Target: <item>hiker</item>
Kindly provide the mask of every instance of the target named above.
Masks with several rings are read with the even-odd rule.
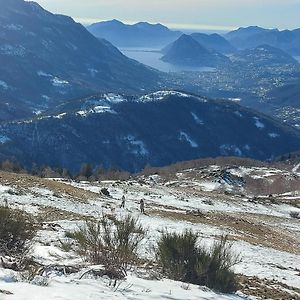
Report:
[[[4,207],[7,208],[8,208],[8,201],[5,197],[4,202]]]
[[[141,199],[140,202],[140,209],[141,213],[145,214],[144,205],[145,207],[144,199]]]
[[[125,208],[125,196],[123,195],[122,197],[122,201],[120,207],[121,208]]]

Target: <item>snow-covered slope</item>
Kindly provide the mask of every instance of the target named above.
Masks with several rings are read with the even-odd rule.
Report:
[[[58,179],[45,179],[0,172],[0,202],[7,200],[9,206],[21,208],[41,218],[42,228],[38,233],[31,253],[37,261],[44,265],[63,265],[79,267],[78,272],[68,275],[53,270],[43,277],[38,277],[32,282],[24,282],[16,272],[0,269],[0,289],[13,293],[13,295],[0,294],[0,299],[28,300],[43,299],[48,300],[61,299],[65,300],[78,299],[150,299],[254,299],[267,293],[268,298],[284,295],[285,299],[298,299],[300,292],[299,270],[300,266],[300,221],[289,216],[291,211],[300,211],[300,192],[299,185],[285,193],[273,194],[271,199],[263,194],[254,196],[247,189],[257,177],[266,182],[274,180],[274,176],[299,181],[300,174],[279,169],[264,167],[239,167],[225,168],[215,165],[200,169],[189,169],[165,176],[156,175],[144,176],[125,181],[80,182]],[[229,234],[234,252],[240,254],[241,262],[235,266],[235,272],[240,274],[242,284],[239,292],[234,295],[220,295],[206,288],[163,279],[153,279],[150,272],[142,267],[133,270],[123,282],[116,288],[111,287],[107,278],[80,277],[88,266],[72,251],[66,252],[62,250],[60,241],[66,241],[65,232],[77,228],[87,216],[97,218],[104,213],[120,216],[129,214],[139,218],[144,227],[148,228],[146,238],[140,251],[140,257],[153,258],[152,248],[163,230],[180,232],[189,228],[200,234],[199,242],[209,247],[213,241],[223,234]],[[146,215],[139,213],[139,202],[140,198],[145,198],[146,208]],[[100,192],[104,186],[109,190],[111,197],[105,197]],[[126,197],[125,209],[119,208],[122,195]],[[47,282],[47,286],[39,286]]]

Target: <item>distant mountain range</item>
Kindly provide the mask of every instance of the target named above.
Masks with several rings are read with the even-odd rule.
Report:
[[[278,29],[267,29],[255,26],[244,28],[239,28],[238,30],[232,31],[225,35],[225,38],[235,47],[239,49],[255,48],[260,45],[265,44],[278,48],[294,56],[300,56],[300,29],[279,31]]]
[[[19,0],[1,1],[0,22],[0,105],[6,112],[0,114],[1,120],[19,116],[19,112],[14,112],[14,107],[28,113],[46,109],[64,100],[96,93],[100,91],[131,92],[139,92],[144,91],[155,86],[159,78],[157,73],[143,65],[126,57],[107,41],[97,39],[92,35],[81,25],[75,22],[69,17],[53,14],[45,10],[36,3]]]
[[[228,156],[238,156],[265,159],[276,157],[282,154],[299,150],[300,146],[300,132],[265,116],[242,107],[235,103],[226,101],[216,101],[180,92],[160,91],[140,98],[132,97],[125,97],[112,94],[100,95],[68,103],[60,106],[57,114],[49,115],[42,115],[33,119],[11,122],[0,125],[0,158],[14,157],[22,163],[30,167],[33,162],[55,166],[66,167],[76,172],[83,162],[89,162],[95,165],[113,166],[132,171],[138,171],[146,165],[161,166],[180,161],[203,157]]]
[[[160,48],[176,40],[182,33],[179,31],[173,31],[166,27],[160,24],[152,24],[145,22],[141,22],[131,25],[125,24],[117,20],[108,21],[96,23],[89,26],[87,28],[93,35],[99,38],[103,38],[109,41],[113,44],[118,47],[148,47],[153,48],[157,47]]]
[[[217,52],[208,50],[197,42],[192,36],[184,34],[178,39],[174,42],[163,49],[164,56],[161,58],[163,61],[171,63],[175,65],[181,65],[199,67],[214,67],[230,63],[230,60],[225,56]]]
[[[247,49],[235,52],[230,58],[234,62],[245,64],[249,66],[258,66],[260,67],[276,65],[297,64],[297,60],[293,58],[293,57],[282,50],[273,47],[268,45],[261,45],[253,49]]]
[[[236,52],[237,49],[232,45],[225,38],[218,34],[214,33],[214,34],[194,33],[190,36],[195,40],[201,45],[209,50],[218,52],[224,54],[230,54]]]

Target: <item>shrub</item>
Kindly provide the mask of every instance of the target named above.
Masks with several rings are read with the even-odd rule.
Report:
[[[182,234],[165,232],[162,236],[158,243],[157,251],[156,255],[159,263],[162,268],[163,273],[168,277],[172,279],[187,282],[196,283],[196,279],[197,275],[195,271],[194,267],[197,261],[197,251],[196,244],[198,236],[190,231],[186,231]]]
[[[300,219],[300,215],[299,212],[295,211],[291,211],[290,214],[290,216],[291,218]]]
[[[101,192],[104,196],[110,197],[110,193],[108,189],[107,188],[103,188],[102,187]]]
[[[231,270],[232,266],[238,262],[238,257],[232,254],[231,246],[228,242],[227,236],[222,236],[220,241],[215,242],[211,249],[207,250],[197,245],[198,235],[190,231],[186,231],[181,234],[164,232],[158,243],[156,254],[157,259],[163,274],[172,279],[194,284],[205,285],[218,291],[225,292],[232,292],[236,290],[236,280],[235,275]]]
[[[14,256],[22,254],[26,249],[30,240],[35,236],[36,230],[34,223],[32,219],[29,215],[22,211],[5,207],[0,207],[0,255]]]
[[[76,240],[77,244],[77,252],[88,261],[94,264],[103,264],[107,270],[120,272],[125,275],[127,271],[138,259],[137,253],[139,246],[145,235],[143,227],[139,224],[137,219],[128,216],[123,219],[116,219],[105,216],[99,221],[87,221],[84,226],[80,228],[72,234],[68,233],[68,236]]]

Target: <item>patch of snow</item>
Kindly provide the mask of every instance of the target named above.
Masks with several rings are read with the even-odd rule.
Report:
[[[146,146],[143,141],[137,139],[132,135],[128,135],[128,136],[121,138],[126,141],[127,141],[130,146],[132,154],[146,156],[150,153],[149,152],[146,147]]]
[[[179,135],[179,140],[182,141],[188,142],[192,148],[198,148],[199,146],[188,134],[182,131],[181,131]]]
[[[37,75],[41,77],[51,77],[52,79],[53,75],[52,75],[40,70],[40,71],[37,72]]]
[[[300,163],[296,165],[292,170],[292,172],[296,173],[299,169],[300,167]]]
[[[57,77],[55,77],[50,81],[52,81],[52,85],[56,87],[64,87],[70,84],[69,83],[67,80],[65,80],[61,79]]]
[[[88,70],[93,78],[94,77],[95,77],[98,72],[98,70],[91,68],[88,69]]]
[[[4,144],[12,140],[6,136],[0,135],[0,144]]]
[[[247,144],[243,147],[246,151],[250,151],[251,149],[251,147]]]
[[[205,99],[191,95],[184,93],[176,91],[157,91],[157,92],[146,95],[143,96],[138,99],[138,101],[143,102],[160,101],[166,99],[167,99],[168,96],[176,96],[182,98],[197,98],[195,99],[200,100],[203,102],[208,102]]]
[[[241,98],[228,98],[229,101],[236,102],[240,102],[241,100]]]
[[[280,136],[279,134],[275,133],[269,133],[269,135],[268,133],[269,137],[274,138],[276,138]]]
[[[62,113],[60,114],[53,117],[57,119],[62,119],[63,117],[67,115],[67,113]]]
[[[260,120],[258,117],[254,117],[255,122],[255,126],[260,129],[261,129],[265,128],[265,126]]]
[[[6,82],[2,80],[0,80],[0,88],[5,89],[3,90],[8,90],[9,88],[8,84]]]
[[[202,120],[198,117],[196,113],[192,112],[191,113],[191,114],[195,122],[199,125],[203,125],[204,124],[203,120]]]
[[[51,100],[50,99],[50,97],[46,95],[42,95],[42,98],[47,101]]]
[[[225,155],[225,156],[234,154],[234,155],[238,156],[242,156],[243,154],[239,147],[238,147],[235,145],[224,144],[219,147],[220,149],[220,153],[221,155]]]
[[[110,108],[112,107],[106,106],[96,106],[92,108],[91,109],[78,111],[75,113],[80,116],[85,117],[91,114],[108,113],[116,114],[116,112],[115,111]],[[61,114],[60,115],[61,117]]]
[[[234,111],[234,114],[241,118],[243,118],[243,116],[241,112],[239,111]]]

